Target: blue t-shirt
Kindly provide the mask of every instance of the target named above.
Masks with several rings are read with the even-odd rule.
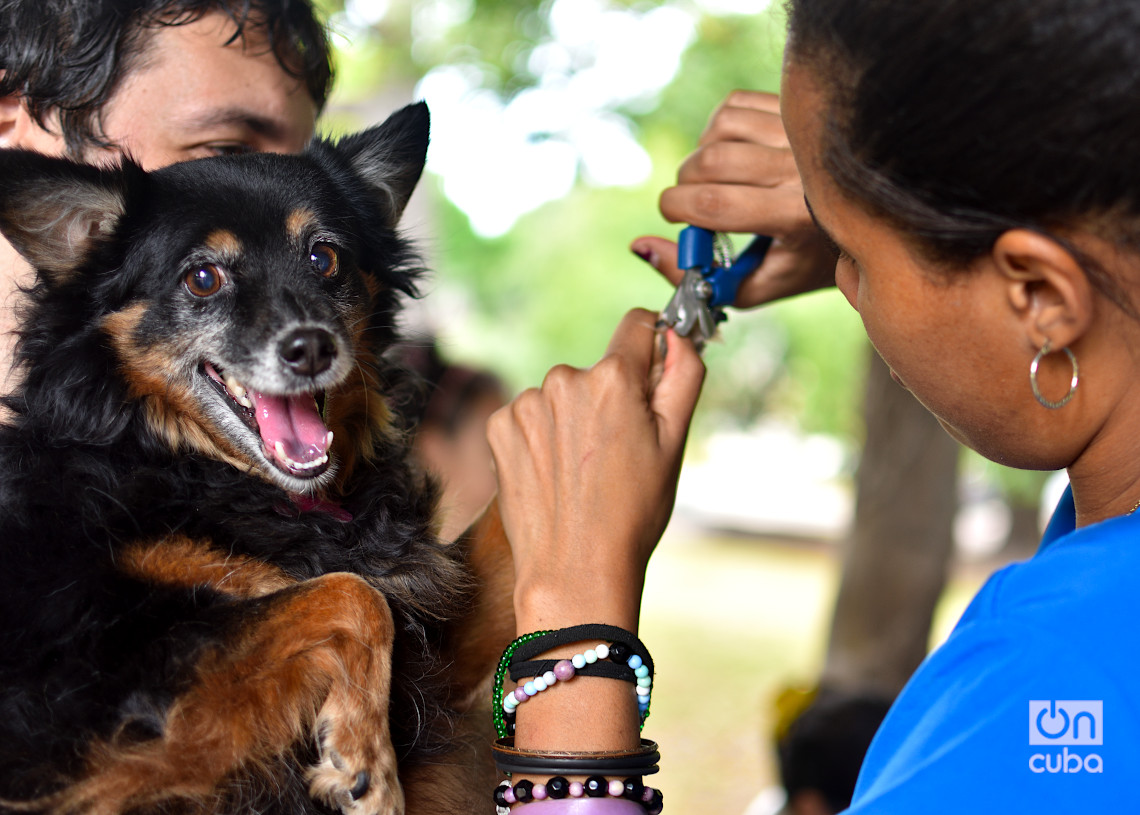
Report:
[[[879,813],[1140,813],[1140,513],[1112,519],[1074,531],[1072,493],[1065,492],[1036,555],[1027,562],[1011,565],[994,574],[979,592],[945,644],[927,658],[895,702],[867,753],[848,815]]]

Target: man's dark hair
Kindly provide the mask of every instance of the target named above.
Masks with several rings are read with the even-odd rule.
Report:
[[[876,697],[850,696],[835,692],[821,692],[820,696],[793,722],[777,746],[781,780],[789,799],[802,790],[816,790],[835,813],[850,806],[859,772],[869,745],[890,707],[890,701]]]
[[[236,40],[251,28],[263,32],[283,70],[304,82],[318,109],[325,104],[333,77],[327,33],[308,0],[0,0],[0,96],[20,95],[36,122],[45,127],[48,114],[57,112],[67,151],[78,158],[89,145],[107,146],[100,119],[103,107],[146,49],[148,32],[159,27],[192,23],[212,11],[226,12],[237,25]]]

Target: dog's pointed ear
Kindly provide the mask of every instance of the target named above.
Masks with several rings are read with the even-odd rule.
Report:
[[[24,150],[0,149],[0,232],[40,273],[42,279],[50,285],[63,283],[96,249],[110,240],[125,211],[129,178],[143,171],[128,161],[118,168],[100,168]]]
[[[393,225],[398,221],[423,171],[429,139],[430,119],[427,104],[420,102],[409,105],[394,113],[382,124],[346,137],[337,144],[336,149],[370,185],[382,193],[390,213]]]

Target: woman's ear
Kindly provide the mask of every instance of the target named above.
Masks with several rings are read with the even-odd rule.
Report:
[[[1095,299],[1095,291],[1082,265],[1071,252],[1051,237],[1028,229],[1013,229],[1002,234],[991,249],[991,258],[1000,273],[1005,276],[1009,302],[1024,326],[1028,342],[1035,348],[1041,348],[1047,340],[1056,349],[1071,346],[1084,335],[1092,322]]]

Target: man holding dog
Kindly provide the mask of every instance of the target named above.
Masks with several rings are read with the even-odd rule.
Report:
[[[113,162],[125,153],[148,170],[186,159],[232,152],[298,152],[310,138],[332,81],[326,35],[308,3],[285,0],[214,0],[213,4],[177,0],[0,0],[0,148],[26,148],[96,163]],[[542,392],[531,391],[498,414],[499,444],[496,451],[503,518],[522,541],[539,541],[516,551],[514,607],[523,631],[588,620],[566,619],[559,600],[568,597],[595,617],[636,630],[638,590],[619,598],[600,577],[638,588],[644,575],[638,560],[646,558],[669,514],[688,423],[703,379],[703,366],[691,344],[670,332],[663,376],[653,390],[649,385],[653,359],[655,314],[634,310],[619,326],[605,358],[587,373],[555,368]],[[589,432],[568,440],[558,455],[584,463],[566,482],[550,483],[542,449],[504,432],[512,418],[534,418],[550,407],[547,398],[588,414],[583,420]],[[9,392],[14,379],[3,359],[11,359],[20,289],[32,285],[32,270],[10,245],[0,238],[0,392]],[[607,470],[626,447],[582,448],[598,438],[643,440],[643,457],[618,461],[622,482],[640,484],[640,515],[655,522],[638,528],[617,529],[629,508],[612,506]],[[534,745],[561,738],[572,725],[576,737],[607,745],[614,737],[614,723],[601,722],[584,708],[526,733]],[[526,499],[527,484],[595,508],[570,540],[556,535],[559,520]],[[590,540],[622,535],[634,544],[617,573],[599,574],[600,565],[590,557]],[[803,284],[800,252],[789,251],[781,268],[767,275],[781,294],[819,284]],[[674,272],[673,247],[663,242],[643,242],[634,248],[668,276]],[[608,685],[592,698],[598,704],[620,707],[626,690]],[[629,716],[616,724],[621,741],[637,745],[637,718]],[[798,210],[790,217],[799,225],[808,222]],[[782,256],[779,249],[772,254],[773,267]],[[750,294],[775,296],[775,290]]]
[[[331,86],[331,70],[326,32],[309,4],[278,0],[256,0],[248,5],[220,0],[212,5],[184,0],[51,0],[10,0],[0,5],[0,142],[0,148],[24,148],[96,162],[111,162],[126,153],[148,170],[186,159],[233,152],[298,152],[308,141]],[[0,359],[11,357],[19,289],[32,283],[30,266],[0,237]],[[0,382],[8,375],[8,366],[0,363]]]

